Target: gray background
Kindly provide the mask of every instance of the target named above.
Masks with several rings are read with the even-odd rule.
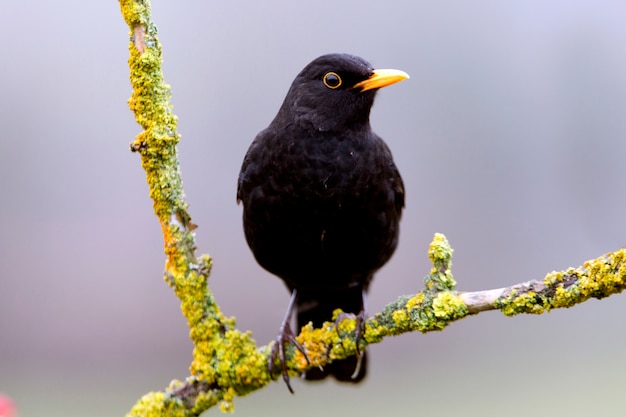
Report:
[[[407,200],[398,252],[374,282],[368,301],[373,313],[400,295],[419,291],[429,266],[425,252],[434,232],[445,232],[455,249],[454,272],[461,290],[490,289],[541,277],[548,272],[574,266],[626,244],[624,160],[626,151],[626,3],[615,1],[478,1],[321,2],[155,1],[152,12],[164,47],[165,73],[180,121],[182,170],[200,251],[213,254],[215,265],[210,284],[224,312],[263,344],[274,337],[289,297],[281,282],[257,266],[244,241],[234,191],[242,157],[254,135],[271,121],[296,73],[312,59],[326,52],[348,52],[363,56],[377,66],[406,70],[412,79],[381,91],[372,113],[372,126],[389,143],[407,186]],[[23,416],[124,415],[141,395],[187,375],[192,350],[177,299],[162,279],[163,255],[160,228],[154,217],[138,155],[128,152],[128,144],[140,130],[126,104],[130,91],[127,64],[128,32],[115,1],[35,1],[0,3],[0,390],[16,398]],[[461,412],[468,416],[589,415],[624,416],[623,388],[626,382],[624,295],[541,316],[506,318],[494,311],[464,320],[439,333],[404,335],[371,347],[369,379],[358,387],[296,382],[294,397],[279,382],[234,403],[239,415],[310,416],[327,415],[450,415]]]

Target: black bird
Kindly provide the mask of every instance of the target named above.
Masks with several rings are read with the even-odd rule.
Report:
[[[305,354],[304,349],[296,342],[289,325],[294,305],[298,314],[298,329],[310,321],[316,327],[332,319],[332,311],[338,308],[357,315],[357,337],[362,337],[365,313],[364,303],[365,295],[374,273],[389,260],[397,246],[400,220],[405,198],[403,182],[387,145],[371,129],[369,121],[370,110],[378,89],[408,78],[406,73],[396,70],[376,70],[364,59],[349,54],[330,54],[319,57],[306,66],[294,80],[278,113],[269,126],[258,134],[247,151],[238,180],[237,201],[243,203],[243,222],[246,239],[258,263],[265,269],[281,278],[292,292],[292,298],[270,358],[270,370],[279,355],[285,382],[292,392],[284,362],[284,343],[292,343]],[[366,374],[364,352],[360,358],[353,357],[331,363],[323,369],[313,369],[305,373],[305,379],[321,379],[331,374],[340,381],[359,382]]]

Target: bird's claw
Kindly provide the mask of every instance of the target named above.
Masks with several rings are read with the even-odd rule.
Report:
[[[366,314],[365,310],[361,310],[358,314],[346,313],[340,313],[337,317],[335,321],[335,327],[338,335],[341,337],[339,329],[339,324],[342,320],[346,319],[350,319],[354,318],[356,322],[355,327],[355,347],[357,360],[357,364],[354,372],[352,376],[353,379],[359,375],[361,368],[363,358],[360,346],[360,341],[363,339],[365,331]]]
[[[273,346],[272,347],[270,353],[268,365],[268,370],[270,374],[273,374],[276,360],[278,357],[280,364],[282,377],[289,390],[293,395],[294,391],[291,386],[286,363],[285,345],[291,343],[296,349],[302,353],[308,365],[310,362],[309,358],[304,348],[296,339],[288,323],[286,323],[281,328]]]

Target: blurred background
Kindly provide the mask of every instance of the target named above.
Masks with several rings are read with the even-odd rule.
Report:
[[[401,295],[419,291],[429,270],[426,250],[434,232],[444,232],[455,249],[454,274],[462,291],[503,287],[580,264],[626,244],[626,175],[623,167],[626,142],[626,3],[617,1],[500,1],[280,2],[205,1],[153,2],[153,14],[164,48],[166,81],[171,85],[182,140],[179,148],[184,181],[200,252],[212,254],[215,264],[210,284],[224,313],[237,316],[239,329],[249,329],[261,345],[274,338],[289,298],[283,283],[258,267],[246,245],[241,226],[241,208],[235,204],[236,177],[244,154],[255,134],[271,122],[294,76],[312,59],[327,52],[349,52],[367,58],[375,67],[404,69],[412,79],[381,91],[372,113],[373,129],[387,140],[408,189],[399,247],[392,261],[378,274],[369,294],[369,309],[372,314]],[[22,416],[122,416],[144,393],[165,388],[171,379],[187,377],[192,348],[176,297],[162,279],[164,259],[160,227],[153,213],[138,155],[127,147],[140,130],[125,102],[131,93],[127,64],[129,35],[116,1],[35,1],[0,3],[0,391],[14,398]],[[624,295],[542,315],[507,318],[495,311],[463,320],[438,333],[404,335],[370,347],[370,377],[360,386],[294,381],[295,397],[280,382],[234,402],[237,415],[309,416],[358,414],[362,416],[413,415],[525,416],[529,415],[624,416],[626,331],[620,323],[626,312]]]

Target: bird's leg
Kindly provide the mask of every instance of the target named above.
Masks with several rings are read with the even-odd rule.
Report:
[[[298,293],[296,289],[294,289],[284,318],[279,329],[279,333],[273,346],[270,352],[268,367],[268,371],[273,374],[275,362],[278,356],[281,366],[282,377],[292,395],[294,392],[290,384],[288,372],[286,364],[285,344],[290,343],[303,354],[308,364],[309,363],[309,359],[303,346],[296,340],[295,336],[290,327],[290,323],[294,308],[298,297]]]
[[[359,375],[361,368],[363,359],[363,355],[361,355],[360,344],[360,340],[364,337],[365,329],[365,325],[367,314],[367,302],[365,288],[362,291],[362,307],[361,311],[357,314],[356,319],[355,342],[357,361],[356,365],[355,370],[352,375],[352,379],[354,379]]]
[[[367,303],[366,294],[365,290],[362,290],[362,307],[360,311],[356,316],[356,325],[355,336],[356,352],[358,356],[361,356],[360,346],[359,341],[363,338],[365,331],[365,324],[367,316]]]
[[[354,318],[356,322],[355,329],[355,345],[357,360],[357,364],[352,375],[353,380],[359,375],[361,369],[363,356],[361,353],[360,344],[360,340],[364,337],[365,329],[365,325],[367,314],[366,293],[363,288],[361,296],[362,296],[361,310],[356,315],[351,313],[342,313],[338,315],[335,321],[335,327],[338,334],[340,337],[339,328],[339,323],[346,318]]]

